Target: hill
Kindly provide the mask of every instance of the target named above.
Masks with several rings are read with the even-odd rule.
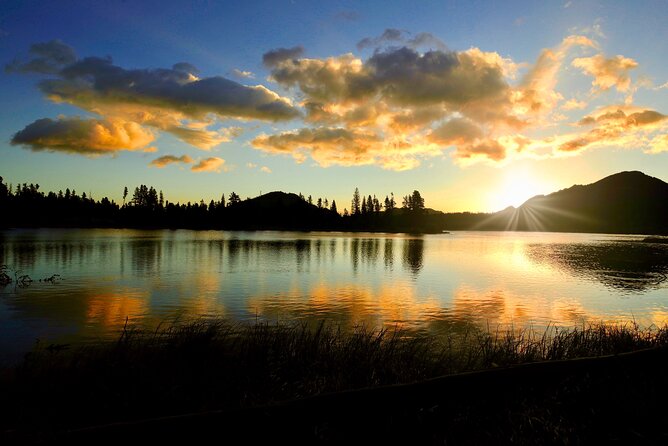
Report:
[[[299,230],[320,230],[335,229],[339,223],[340,216],[330,210],[318,207],[305,201],[296,194],[275,191],[228,206],[225,210],[225,214],[220,225],[226,229],[256,230],[261,229]]]
[[[629,233],[642,234],[668,234],[668,183],[638,171],[629,171],[615,174],[588,185],[576,185],[548,195],[539,195],[528,200],[518,208],[511,207],[493,214],[469,214],[469,229],[572,232]],[[450,221],[457,222],[456,214],[451,214]],[[447,229],[448,216],[445,216]]]

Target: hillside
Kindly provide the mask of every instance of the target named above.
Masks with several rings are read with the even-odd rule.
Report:
[[[225,209],[225,215],[221,222],[222,226],[227,229],[242,229],[246,230],[267,229],[302,230],[312,230],[317,229],[322,230],[335,228],[340,218],[337,214],[327,209],[318,207],[305,201],[295,194],[276,191],[240,202]]]
[[[636,171],[616,173],[589,185],[576,185],[548,195],[536,196],[528,200],[518,208],[509,208],[493,214],[477,214],[468,229],[538,231],[584,232],[655,234],[668,234],[668,183]]]

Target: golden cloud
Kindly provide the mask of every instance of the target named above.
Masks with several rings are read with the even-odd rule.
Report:
[[[468,163],[483,160],[497,162],[518,157],[546,157],[573,153],[596,144],[640,145],[650,152],[662,151],[664,146],[659,134],[666,128],[665,115],[647,108],[632,107],[630,93],[626,105],[600,108],[595,112],[576,119],[578,126],[568,125],[563,110],[574,113],[589,106],[576,91],[568,101],[558,89],[560,74],[573,52],[599,50],[596,42],[582,35],[570,35],[554,47],[543,49],[531,65],[476,48],[454,52],[429,33],[412,34],[388,28],[381,36],[360,40],[359,48],[377,47],[365,60],[350,53],[324,58],[304,58],[304,47],[278,48],[263,54],[263,64],[269,71],[269,80],[278,84],[287,96],[282,96],[262,85],[247,86],[219,76],[201,77],[194,66],[181,62],[168,69],[127,69],[113,64],[110,58],[78,58],[73,50],[58,40],[32,46],[28,60],[18,60],[7,66],[10,71],[49,74],[38,86],[51,101],[69,103],[102,117],[91,121],[110,129],[108,143],[85,144],[66,133],[64,124],[52,125],[62,129],[45,132],[59,137],[29,138],[28,127],[16,135],[13,144],[23,144],[36,150],[64,150],[73,153],[100,153],[106,147],[138,151],[159,132],[166,132],[191,145],[207,151],[240,135],[241,127],[219,126],[222,120],[278,122],[300,117],[301,128],[258,135],[251,142],[252,146],[267,153],[287,155],[302,163],[309,158],[321,166],[377,165],[385,169],[402,170],[413,168],[429,157],[440,156],[448,150],[456,162]],[[594,77],[592,84],[598,91],[612,88],[629,93],[643,84],[631,82],[630,73],[638,64],[632,59],[621,56],[606,58],[600,54],[589,57],[579,55],[569,64]],[[225,161],[212,156],[192,166],[193,171],[222,171]],[[159,167],[177,161],[165,156],[150,164]],[[235,70],[237,78],[251,74]],[[47,144],[56,144],[57,149],[47,149]]]
[[[572,35],[565,38],[556,48],[544,49],[539,56],[537,61],[524,77],[520,86],[514,93],[514,103],[519,113],[526,114],[542,114],[552,111],[563,96],[555,90],[558,78],[558,74],[564,59],[570,50],[575,47],[586,47],[597,48],[596,43],[584,36]]]
[[[84,119],[76,118],[62,118],[55,120],[46,118],[37,120],[15,134],[10,143],[14,145],[22,145],[36,151],[49,151],[88,155],[97,155],[112,154],[122,150],[134,151],[139,150],[151,150],[145,147],[155,139],[153,133],[134,122],[129,122],[118,119]]]
[[[38,87],[48,99],[54,102],[70,104],[97,115],[101,118],[85,122],[77,118],[38,120],[16,135],[14,143],[26,145],[36,150],[50,150],[89,154],[123,149],[134,150],[148,139],[153,140],[155,134],[141,126],[147,126],[156,130],[168,132],[191,145],[207,150],[238,135],[241,130],[237,127],[210,129],[217,121],[224,119],[274,121],[285,121],[300,116],[300,112],[288,98],[281,96],[262,85],[247,86],[220,76],[198,77],[196,68],[186,62],[177,63],[170,69],[127,69],[114,64],[110,58],[89,57],[78,59],[73,49],[60,41],[54,41],[32,45],[27,60],[17,59],[6,67],[9,72],[44,74],[50,77],[38,83]]]
[[[425,141],[411,142],[395,139],[386,140],[373,133],[350,130],[343,128],[325,128],[321,127],[312,129],[308,128],[271,135],[260,135],[251,142],[254,147],[269,153],[290,155],[299,162],[304,162],[309,155],[317,164],[326,167],[332,165],[342,165],[347,166],[376,164],[386,169],[395,170],[404,170],[416,167],[418,163],[415,156],[441,153],[438,147]]]
[[[601,53],[594,56],[585,58],[577,58],[572,61],[572,66],[579,68],[586,74],[595,77],[591,84],[600,90],[604,91],[614,87],[621,92],[625,92],[629,90],[631,85],[631,80],[629,75],[629,71],[639,66],[635,60],[619,55],[610,58],[606,58]]]
[[[649,148],[649,153],[655,153],[668,152],[668,133],[663,133],[665,134],[658,135],[651,140],[649,145],[650,149]]]
[[[559,143],[558,150],[562,152],[572,152],[581,150],[588,147],[599,145],[613,145],[631,147],[651,146],[650,152],[658,152],[657,148],[661,148],[661,137],[656,134],[660,132],[665,132],[668,126],[668,116],[662,114],[653,110],[624,105],[610,106],[601,108],[580,120],[578,125],[594,127],[590,130],[584,133],[567,138],[565,142]],[[648,138],[652,139],[649,143]]]
[[[148,165],[159,168],[164,168],[170,164],[177,163],[189,164],[193,163],[193,159],[187,155],[182,155],[184,156],[177,157],[173,155],[165,155],[154,160]]]
[[[579,110],[583,109],[587,107],[587,103],[583,101],[580,101],[576,99],[572,98],[564,103],[561,107],[562,109],[567,111],[574,110]]]
[[[210,157],[201,160],[195,165],[190,169],[194,172],[221,172],[225,163],[224,159],[217,157]]]

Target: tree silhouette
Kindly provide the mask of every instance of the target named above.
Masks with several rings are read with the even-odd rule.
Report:
[[[360,214],[361,210],[360,209],[361,204],[360,197],[359,189],[355,187],[355,189],[351,203],[351,214],[354,215]]]
[[[229,201],[229,206],[232,206],[237,204],[241,202],[239,195],[234,192],[231,192],[229,196],[228,203]]]
[[[0,200],[3,200],[7,198],[9,193],[8,191],[8,187],[4,184],[3,179],[0,175]]]

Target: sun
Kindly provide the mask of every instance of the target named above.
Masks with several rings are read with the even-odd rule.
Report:
[[[541,180],[536,178],[529,170],[521,169],[515,169],[506,173],[496,187],[489,194],[489,205],[491,211],[498,211],[506,208],[510,206],[518,207],[531,197],[541,194],[545,189],[545,185]]]

